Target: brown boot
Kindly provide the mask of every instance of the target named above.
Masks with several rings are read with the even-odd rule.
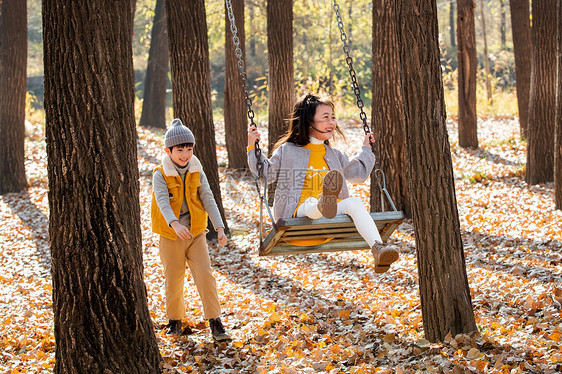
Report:
[[[322,190],[322,194],[318,197],[318,208],[324,217],[328,218],[332,218],[336,216],[337,212],[337,199],[339,195],[343,185],[343,177],[341,173],[337,170],[330,170],[325,176],[323,180]]]
[[[169,320],[169,322],[165,327],[166,331],[167,329],[167,334],[174,335],[180,335],[182,330],[182,321],[180,320]]]
[[[189,335],[193,334],[193,331],[189,325],[187,325],[182,329],[181,334],[182,336]]]
[[[399,254],[395,246],[386,246],[382,243],[375,243],[371,249],[374,259],[375,273],[383,273],[389,270],[391,264],[399,258]]]
[[[169,323],[165,326],[166,332],[167,334],[172,335],[188,335],[193,334],[193,332],[189,325],[186,325],[182,330],[182,321],[180,320],[169,320]]]
[[[226,331],[219,316],[218,318],[209,319],[209,325],[213,339],[218,342],[224,341],[227,340],[231,340],[231,338]]]

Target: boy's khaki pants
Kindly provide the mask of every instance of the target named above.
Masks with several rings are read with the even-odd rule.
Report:
[[[160,236],[159,253],[164,269],[166,297],[166,313],[169,320],[179,320],[185,317],[185,308],[183,292],[184,288],[185,267],[186,261],[189,267],[202,302],[205,319],[209,319],[219,317],[221,313],[215,279],[212,272],[206,240],[206,231],[189,240],[177,239],[173,240]]]

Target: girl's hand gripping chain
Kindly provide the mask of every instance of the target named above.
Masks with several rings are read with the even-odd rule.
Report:
[[[364,138],[363,145],[366,146],[370,146],[370,144],[374,143],[374,136],[372,132],[366,134]]]
[[[261,140],[261,135],[256,127],[249,127],[248,132],[248,147],[254,146],[257,139],[258,142],[259,141]]]

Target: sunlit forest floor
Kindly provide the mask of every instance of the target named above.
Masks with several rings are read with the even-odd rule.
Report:
[[[199,299],[190,275],[185,288],[189,323],[196,333],[186,337],[169,337],[160,329],[166,321],[164,310],[164,282],[157,246],[158,237],[151,233],[149,212],[151,171],[161,158],[163,141],[162,132],[139,129],[138,157],[140,172],[144,263],[150,310],[166,373],[300,373],[313,372],[346,373],[552,373],[562,370],[561,336],[562,282],[562,212],[554,210],[552,184],[528,187],[524,182],[525,144],[520,141],[517,119],[498,118],[479,121],[479,150],[463,150],[457,146],[455,122],[448,123],[455,175],[457,197],[468,275],[479,333],[475,336],[448,336],[444,342],[433,344],[424,339],[418,284],[414,232],[411,220],[403,223],[390,240],[401,250],[400,260],[385,274],[375,275],[369,251],[359,251],[267,258],[257,257],[259,208],[252,177],[242,172],[227,169],[223,125],[216,126],[222,195],[232,236],[225,248],[211,243],[210,251],[223,309],[223,321],[234,339],[229,343],[214,344],[202,317]],[[43,132],[37,130],[26,142],[26,170],[31,187],[28,192],[0,197],[0,243],[2,250],[0,257],[0,371],[8,373],[49,373],[54,365],[54,341],[48,233],[47,162]],[[349,145],[338,144],[341,149],[357,150],[360,144],[362,128],[349,122],[345,127]],[[368,202],[368,183],[350,186],[352,193]]]

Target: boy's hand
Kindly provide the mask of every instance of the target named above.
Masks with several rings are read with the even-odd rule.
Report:
[[[180,239],[185,240],[191,239],[193,236],[192,234],[187,227],[179,223],[179,221],[172,221],[171,226],[174,230]]]
[[[225,234],[224,233],[224,228],[221,227],[221,228],[216,229],[218,237],[218,241],[220,245],[225,245],[227,242],[227,238]]]
[[[257,129],[258,128],[251,126],[253,127],[249,127],[248,132],[248,147],[254,146],[256,141],[257,140],[261,140],[261,135]]]
[[[369,133],[365,135],[363,143],[364,146],[370,146],[370,143],[374,143],[374,137],[373,133]]]

